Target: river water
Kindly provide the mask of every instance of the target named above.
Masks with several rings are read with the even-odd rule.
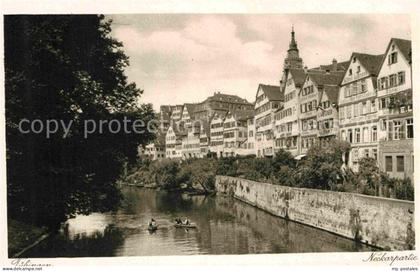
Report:
[[[24,257],[82,257],[168,255],[279,253],[366,251],[374,249],[324,231],[276,217],[254,207],[232,198],[221,196],[210,197],[198,196],[190,196],[174,193],[124,186],[122,190],[124,195],[124,200],[121,207],[117,212],[104,214],[96,213],[86,216],[81,216],[68,220],[60,233],[48,239],[28,252]],[[183,218],[188,217],[192,222],[197,224],[197,229],[180,229],[173,226],[172,221],[178,217]],[[156,220],[159,226],[158,230],[152,233],[147,230],[147,223],[152,217]]]

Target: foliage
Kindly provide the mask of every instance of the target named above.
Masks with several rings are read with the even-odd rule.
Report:
[[[77,16],[8,16],[4,16],[6,120],[8,195],[8,217],[54,228],[67,218],[79,213],[87,214],[94,211],[108,211],[116,208],[121,197],[115,183],[125,163],[133,163],[136,158],[138,144],[146,144],[154,136],[147,132],[141,135],[133,133],[112,133],[107,130],[84,137],[84,125],[86,120],[93,120],[97,123],[101,120],[122,119],[126,118],[131,121],[141,119],[146,122],[155,117],[150,105],[137,106],[138,100],[142,92],[134,83],[128,83],[123,71],[128,64],[128,58],[121,49],[122,44],[109,36],[112,22],[104,20],[104,16],[89,15]],[[70,134],[65,138],[62,129],[48,138],[43,134],[31,133],[23,134],[17,129],[21,119],[59,120],[67,124],[73,121]]]

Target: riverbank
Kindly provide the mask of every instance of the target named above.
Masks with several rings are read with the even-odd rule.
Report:
[[[295,188],[251,181],[246,179],[224,176],[217,176],[215,185],[218,193],[229,195],[233,197],[277,216],[331,232],[356,241],[388,250],[409,250],[414,249],[414,202],[348,193],[302,188]]]
[[[43,240],[49,236],[49,234],[46,228],[41,228],[18,221],[9,218],[8,223],[8,253],[9,257],[18,257],[28,250],[35,246]]]

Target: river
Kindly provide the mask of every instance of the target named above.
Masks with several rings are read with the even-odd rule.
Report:
[[[254,207],[232,198],[221,196],[208,197],[200,196],[190,196],[174,193],[124,186],[122,190],[124,197],[123,203],[117,212],[109,213],[95,213],[88,216],[78,216],[67,221],[63,227],[60,233],[48,239],[28,252],[24,257],[94,257],[117,256],[172,255],[221,254],[329,252],[345,252],[374,250],[372,248],[324,231],[276,217]],[[176,217],[187,217],[199,227],[188,230],[176,228],[171,224]],[[157,222],[160,228],[152,233],[147,230],[147,222],[153,217]]]

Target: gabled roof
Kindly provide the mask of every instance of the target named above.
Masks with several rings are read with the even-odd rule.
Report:
[[[229,111],[225,111],[221,112],[216,112],[213,116],[213,117],[210,122],[212,122],[214,120],[219,119],[224,120]]]
[[[376,75],[378,74],[385,55],[383,54],[379,55],[375,55],[360,53],[354,52],[351,57],[350,60],[356,57],[364,68],[365,68],[370,75]]]
[[[391,38],[390,42],[388,44],[384,57],[381,62],[380,69],[385,61],[386,60],[385,58],[389,51],[391,44],[394,42],[401,52],[406,59],[410,64],[411,66],[411,40],[407,40],[395,38]],[[378,71],[379,74],[379,70]]]
[[[304,81],[306,76],[305,71],[304,69],[289,69],[290,73],[293,78],[295,85],[296,86],[298,87],[303,85]]]
[[[185,103],[184,105],[187,110],[187,111],[190,116],[191,119],[193,116],[193,114],[195,110],[196,104],[189,103]]]
[[[282,101],[284,100],[284,96],[280,89],[280,86],[276,86],[270,85],[259,84],[259,88],[261,88],[264,93],[270,101]]]
[[[395,43],[402,53],[406,60],[410,62],[411,57],[410,56],[412,48],[411,45],[411,40],[408,40],[396,38],[392,38],[390,44],[393,42]]]
[[[338,85],[336,86],[329,85],[325,85],[323,89],[323,93],[324,93],[327,95],[328,99],[331,103],[335,103],[337,105],[338,102],[339,90],[340,89]]]
[[[236,120],[246,120],[250,118],[254,117],[255,113],[255,111],[253,110],[241,110],[239,111],[237,110],[235,111],[230,112],[227,114],[231,114]]]

